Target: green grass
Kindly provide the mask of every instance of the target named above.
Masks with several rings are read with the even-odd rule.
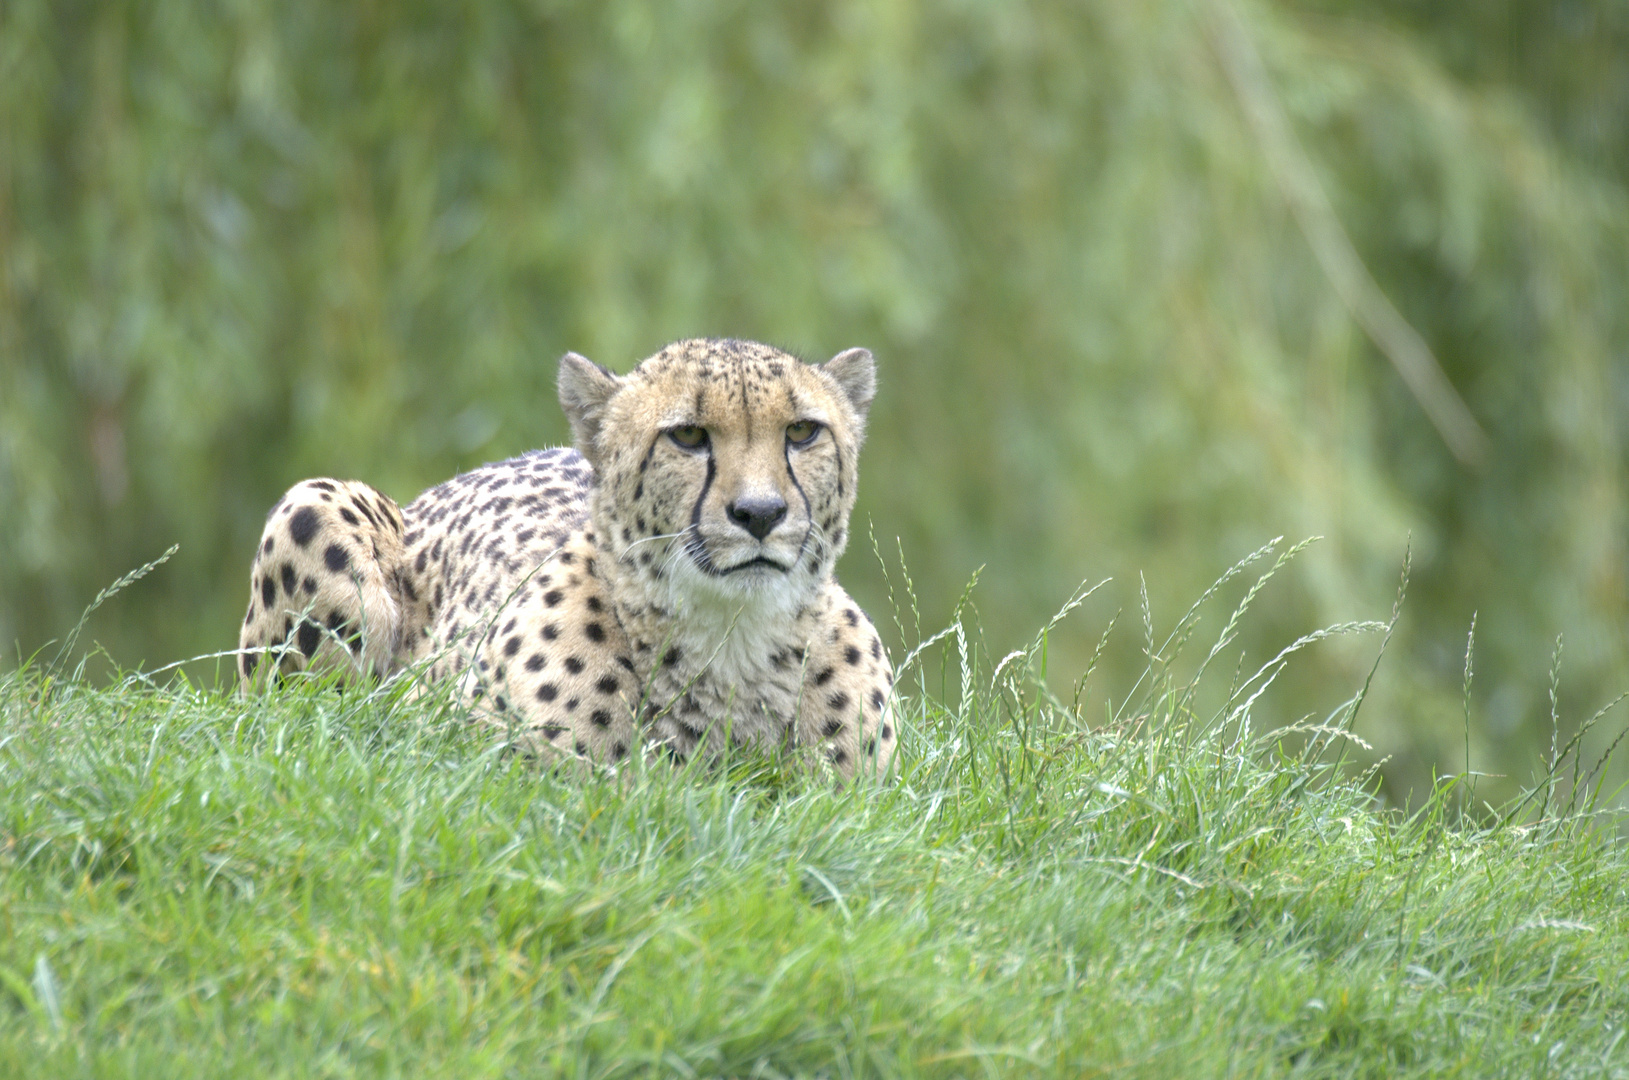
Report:
[[[1131,702],[1095,701],[1089,678],[1063,697],[1046,688],[1046,640],[992,665],[965,619],[939,639],[949,658],[942,691],[908,667],[900,766],[890,784],[845,790],[763,760],[677,774],[656,767],[584,780],[553,776],[499,752],[444,702],[407,702],[398,685],[345,693],[311,682],[259,700],[134,675],[103,689],[40,663],[0,676],[0,1076],[1090,1076],[1629,1075],[1629,859],[1587,783],[1574,790],[1564,746],[1526,804],[1469,815],[1466,783],[1446,778],[1412,818],[1376,805],[1372,781],[1340,767],[1340,748],[1363,723],[1356,696],[1290,738],[1252,734],[1243,704],[1277,669],[1252,682],[1228,646],[1237,621],[1226,618],[1212,665],[1184,661],[1197,613],[1162,641],[1145,622],[1150,674]]]

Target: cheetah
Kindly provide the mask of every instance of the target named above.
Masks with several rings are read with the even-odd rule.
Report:
[[[678,760],[715,759],[729,747],[778,748],[827,760],[842,779],[885,771],[898,741],[890,662],[873,623],[834,579],[834,566],[847,541],[865,422],[875,391],[874,359],[866,349],[850,349],[817,366],[753,341],[696,338],[669,345],[622,376],[570,352],[559,363],[558,392],[575,446],[540,450],[474,469],[425,492],[404,508],[364,482],[311,478],[292,487],[270,512],[252,567],[250,601],[240,634],[240,680],[245,689],[302,670],[339,669],[347,680],[417,670],[426,684],[450,679],[473,716],[544,760],[580,759],[611,766],[646,747]]]

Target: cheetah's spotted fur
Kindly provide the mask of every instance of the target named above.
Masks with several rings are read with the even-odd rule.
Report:
[[[559,390],[577,448],[540,450],[473,470],[423,493],[404,509],[365,483],[314,478],[295,485],[271,511],[252,567],[250,604],[240,636],[242,681],[251,686],[262,653],[271,650],[278,673],[328,666],[383,676],[423,660],[429,680],[453,678],[477,714],[540,754],[617,761],[645,742],[683,758],[736,745],[818,747],[844,776],[886,766],[896,741],[889,662],[874,626],[832,577],[845,544],[865,419],[875,389],[872,357],[858,348],[815,367],[762,344],[729,340],[691,340],[670,345],[621,378],[571,353],[560,361]]]

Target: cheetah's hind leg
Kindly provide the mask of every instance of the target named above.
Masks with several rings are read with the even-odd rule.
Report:
[[[394,501],[368,485],[353,481],[311,478],[292,487],[269,514],[251,569],[251,597],[240,635],[239,673],[245,690],[252,686],[256,672],[284,675],[308,668],[315,671],[338,669],[353,677],[370,674],[383,677],[391,672],[402,634],[404,573],[402,511]]]

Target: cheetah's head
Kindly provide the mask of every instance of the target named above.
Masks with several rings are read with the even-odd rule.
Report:
[[[643,581],[651,595],[690,603],[756,601],[778,596],[781,608],[810,594],[826,577],[846,543],[865,418],[875,390],[874,359],[865,349],[850,349],[822,365],[808,365],[770,346],[733,340],[687,340],[670,345],[621,378],[573,353],[561,359],[558,390],[578,448],[594,468],[598,482],[591,509],[600,547],[616,557],[617,567]]]

